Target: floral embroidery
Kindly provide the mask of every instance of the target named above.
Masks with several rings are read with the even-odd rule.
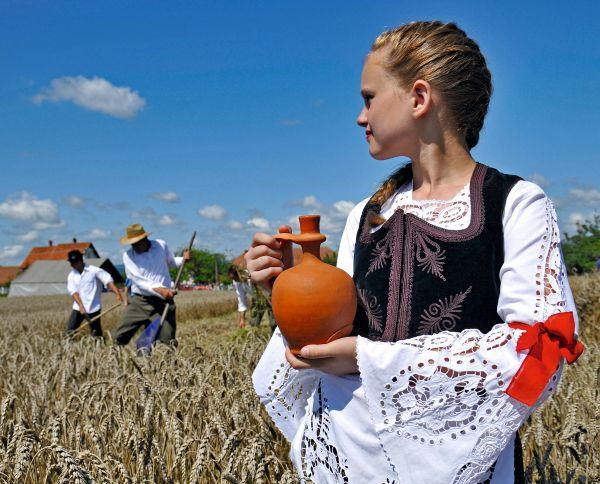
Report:
[[[387,259],[391,256],[391,250],[392,246],[391,241],[393,231],[389,230],[388,232],[382,240],[376,243],[375,247],[372,252],[372,256],[368,270],[365,277],[373,272],[378,270],[382,268],[385,264]]]
[[[315,469],[326,469],[336,483],[349,483],[347,461],[340,453],[329,436],[331,424],[329,413],[328,399],[324,397],[322,392],[321,383],[319,383],[316,393],[317,403],[317,409],[312,411],[308,416],[302,442],[302,463],[305,476],[311,479],[315,476]]]
[[[454,295],[440,300],[436,303],[431,304],[427,310],[426,308],[420,318],[420,325],[418,331],[419,334],[431,334],[443,331],[449,331],[454,329],[462,311],[462,307],[467,295],[473,290],[471,285],[467,290]]]
[[[357,292],[366,313],[370,329],[377,332],[381,333],[383,330],[381,322],[382,315],[382,311],[377,300],[376,296],[372,295],[368,290],[359,288],[358,287]]]
[[[423,270],[440,278],[441,280],[446,281],[445,277],[443,274],[445,255],[445,250],[440,249],[440,245],[432,240],[423,233],[418,232],[415,234],[416,250],[415,254],[417,261],[417,265]]]

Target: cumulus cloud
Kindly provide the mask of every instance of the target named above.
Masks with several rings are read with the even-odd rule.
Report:
[[[17,240],[20,242],[26,243],[34,241],[38,239],[40,235],[39,231],[37,230],[32,230],[22,235],[17,237]]]
[[[8,197],[4,202],[0,203],[0,216],[15,220],[51,226],[61,223],[58,205],[50,199],[38,199],[37,197],[26,192],[24,192]]]
[[[346,219],[356,204],[351,201],[341,200],[333,203],[333,211],[338,215]]]
[[[60,220],[57,222],[36,222],[33,224],[33,228],[37,230],[44,230],[51,229],[62,228],[66,226],[66,222],[64,220]]]
[[[354,207],[356,203],[346,200],[339,200],[330,205],[322,203],[313,195],[309,195],[300,201],[290,202],[294,206],[300,206],[308,211],[321,214],[320,226],[320,230],[328,236],[330,243],[337,243],[345,226],[346,220],[349,214]],[[297,215],[288,219],[288,223],[293,227],[294,231],[299,230]]]
[[[230,229],[235,230],[240,230],[243,228],[243,224],[241,222],[234,220],[232,220],[227,222],[227,225]]]
[[[155,210],[149,207],[148,207],[135,211],[130,212],[130,217],[134,219],[147,219],[151,220],[155,219],[157,215]]]
[[[571,203],[575,205],[589,207],[600,207],[600,190],[593,188],[573,188],[569,190],[568,195]]]
[[[166,214],[168,215],[164,215],[159,218],[157,224],[165,226],[170,225],[174,225],[177,221],[175,216],[170,215]]]
[[[88,232],[88,233],[83,236],[91,241],[98,240],[104,240],[109,239],[111,236],[111,232],[100,228],[93,228],[93,229]]]
[[[321,204],[319,203],[314,195],[309,195],[304,198],[301,204],[303,207],[310,208],[317,208],[317,209],[321,207]]]
[[[158,192],[151,194],[151,198],[169,203],[178,203],[180,200],[179,196],[174,192]]]
[[[47,102],[71,102],[78,106],[91,111],[100,112],[116,118],[132,118],[143,108],[146,102],[137,92],[126,86],[119,87],[115,86],[105,79],[96,76],[90,79],[80,75],[75,77],[66,76],[54,79],[36,95],[31,100],[36,104]]]
[[[270,226],[270,222],[264,218],[260,217],[255,217],[247,221],[247,225],[261,230],[269,230]]]
[[[16,245],[10,245],[0,248],[0,260],[8,259],[13,258],[19,255],[23,250],[25,246],[18,244]]]
[[[223,220],[227,215],[226,209],[219,205],[207,205],[198,210],[198,214],[202,217],[213,220]]]
[[[85,200],[81,197],[73,195],[62,198],[64,199],[61,200],[66,204],[73,207],[81,207],[85,204]]]

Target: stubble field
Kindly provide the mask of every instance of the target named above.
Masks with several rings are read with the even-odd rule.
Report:
[[[238,482],[298,482],[287,457],[288,446],[260,405],[251,386],[251,373],[271,333],[264,321],[262,327],[236,330],[235,294],[197,292],[178,295],[178,349],[173,352],[159,346],[149,358],[137,357],[132,347],[120,349],[89,338],[87,330],[72,342],[61,337],[70,309],[69,297],[55,297],[0,299],[0,482]],[[566,368],[558,393],[538,411],[520,432],[524,447],[528,482],[599,482],[600,476],[598,429],[600,410],[598,382],[600,369],[598,326],[600,319],[600,276],[575,278],[571,280],[578,304],[586,352],[574,367]],[[120,308],[105,318],[103,327],[110,330],[118,321]],[[106,308],[114,302],[110,294],[104,304]]]

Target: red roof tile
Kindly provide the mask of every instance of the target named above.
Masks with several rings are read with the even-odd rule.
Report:
[[[0,285],[6,284],[12,281],[23,269],[19,266],[0,266]]]
[[[91,248],[95,254],[94,257],[98,257],[98,254],[91,242],[80,242],[78,243],[70,243],[33,247],[21,264],[21,268],[25,269],[38,260],[67,260],[68,252],[72,250],[78,250],[85,254],[87,249]]]

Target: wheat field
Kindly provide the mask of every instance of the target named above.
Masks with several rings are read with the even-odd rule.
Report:
[[[178,295],[178,348],[175,352],[159,346],[149,358],[136,356],[133,347],[119,348],[89,338],[87,330],[71,341],[61,337],[70,311],[69,297],[51,297],[0,299],[0,482],[38,483],[59,482],[185,483],[190,482],[273,483],[298,481],[288,458],[288,446],[260,405],[251,386],[251,373],[271,333],[265,323],[259,328],[236,329],[235,294],[197,292]],[[582,338],[588,348],[576,366],[565,369],[558,393],[539,410],[522,430],[527,482],[599,482],[598,427],[600,408],[598,397],[599,356],[598,327],[600,320],[600,276],[574,278],[572,282],[582,321]],[[118,322],[120,308],[103,319],[103,327],[108,330]],[[109,294],[104,302],[105,308],[114,302]]]

